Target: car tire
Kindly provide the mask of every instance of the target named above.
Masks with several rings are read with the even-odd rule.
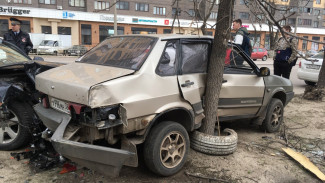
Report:
[[[283,121],[284,107],[282,101],[278,99],[274,98],[273,98],[270,103],[268,107],[266,116],[261,126],[261,129],[269,133],[271,133],[279,131]]]
[[[188,134],[184,127],[176,122],[166,121],[159,124],[153,127],[148,135],[144,144],[144,160],[147,167],[153,172],[159,175],[164,176],[169,176],[174,174],[178,172],[184,165],[188,154],[190,143]]]
[[[305,79],[305,83],[308,85],[312,86],[316,85],[316,82],[306,81]]]
[[[253,61],[257,61],[257,59],[253,59]]]
[[[267,60],[267,56],[266,55],[262,57],[262,61],[266,61]]]
[[[8,120],[4,120],[0,122],[0,150],[14,150],[28,144],[30,142],[32,135],[30,131],[30,127],[32,127],[33,121],[33,112],[32,108],[28,104],[19,102],[12,102],[8,105],[8,109],[10,112],[11,118]]]
[[[191,136],[191,148],[195,150],[206,154],[213,155],[226,155],[231,154],[235,152],[237,148],[238,137],[236,132],[234,130],[230,129],[225,129],[223,132],[227,133],[227,136],[217,136],[205,134],[198,131],[194,131]]]
[[[56,51],[54,51],[54,55],[57,56],[58,56],[58,52]]]

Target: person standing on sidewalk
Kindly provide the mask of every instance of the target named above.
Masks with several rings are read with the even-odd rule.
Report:
[[[241,19],[237,19],[233,21],[233,30],[237,31],[236,32],[235,38],[234,40],[234,44],[236,44],[240,46],[245,52],[248,56],[251,56],[252,48],[251,42],[250,41],[249,34],[246,27],[242,27],[242,23]]]
[[[289,34],[285,34],[286,39],[283,37],[279,38],[279,39],[275,48],[274,65],[274,75],[282,76],[283,77],[289,79],[292,67],[296,64],[297,58],[297,39],[293,37],[292,38]],[[291,27],[288,25],[282,27],[285,32],[291,32]]]
[[[10,18],[12,29],[11,29],[6,33],[4,35],[4,40],[9,42],[15,45],[28,55],[28,53],[32,50],[33,46],[29,34],[20,30],[22,22],[16,18]]]

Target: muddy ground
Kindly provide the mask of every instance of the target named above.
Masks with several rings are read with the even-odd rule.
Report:
[[[110,178],[84,168],[77,166],[77,171],[64,174],[59,174],[61,168],[59,167],[44,171],[37,172],[28,165],[28,160],[17,161],[10,158],[10,152],[0,151],[0,182],[90,182],[166,182],[227,182],[244,183],[248,182],[271,183],[313,183],[321,182],[316,176],[306,170],[298,163],[285,154],[281,149],[288,145],[308,156],[311,160],[321,171],[325,173],[325,161],[324,157],[325,145],[325,100],[318,102],[304,100],[297,96],[285,107],[285,133],[268,134],[261,132],[257,126],[251,126],[248,121],[238,121],[224,125],[233,129],[238,133],[238,149],[234,154],[226,156],[210,156],[199,153],[191,149],[189,155],[187,162],[182,171],[171,177],[158,177],[150,172],[141,162],[138,168],[123,167],[119,178]]]

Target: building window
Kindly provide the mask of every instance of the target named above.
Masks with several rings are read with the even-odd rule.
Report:
[[[314,16],[319,16],[320,14],[320,10],[315,9],[314,12]]]
[[[303,13],[312,13],[312,8],[304,7],[303,9]]]
[[[121,2],[117,2],[116,4],[116,8],[120,10],[129,10],[129,2],[119,1]]]
[[[56,4],[56,0],[39,0],[39,3],[42,4]]]
[[[290,7],[289,12],[298,12],[298,7]]]
[[[307,50],[307,46],[308,42],[307,40],[303,40],[302,45],[302,50]],[[303,36],[303,38],[308,39],[308,36]]]
[[[30,21],[24,21],[23,19],[21,26],[21,28],[24,32],[31,33]]]
[[[283,2],[288,2],[288,0],[280,0]]]
[[[172,33],[171,29],[163,29],[163,34],[171,34]]]
[[[143,28],[135,27],[131,27],[132,34],[157,34],[157,29],[153,28]]]
[[[81,24],[81,44],[86,45],[90,45],[92,44],[91,31],[91,25],[89,24]]]
[[[319,44],[314,42],[312,42],[312,44],[311,49],[314,50],[318,50],[319,48]],[[314,36],[312,36],[312,40],[316,41],[320,41],[320,37]]]
[[[32,0],[15,0],[12,2],[19,4],[32,4]]]
[[[69,0],[69,6],[78,7],[85,7],[85,0]]]
[[[320,27],[319,26],[319,22],[318,21],[314,21],[313,23],[313,27],[316,28]]]
[[[325,27],[325,20],[323,23],[323,27]]]
[[[175,15],[177,11],[179,17],[181,14],[181,10],[178,8],[179,9],[175,8],[172,8],[172,15]]]
[[[250,14],[246,12],[239,12],[239,17],[240,19],[249,20]]]
[[[312,20],[310,19],[300,19],[299,17],[298,22],[298,24],[301,25],[307,25],[311,26]]]
[[[136,11],[143,11],[148,12],[149,10],[149,4],[141,3],[136,3],[136,9],[135,7]]]
[[[110,8],[109,7],[109,2],[101,1],[94,1],[94,9],[97,10],[102,10]]]
[[[282,20],[278,23],[282,26],[286,25],[286,20]]]
[[[193,9],[189,9],[188,12],[189,16],[194,17],[195,15],[195,11]]]
[[[41,26],[41,29],[42,33],[47,34],[52,34],[52,31],[51,26]]]
[[[58,34],[61,35],[71,35],[71,27],[58,27]]]
[[[165,15],[166,13],[166,8],[162,7],[153,7],[153,14],[160,15]]]
[[[239,2],[240,5],[245,5],[245,0],[240,0],[240,4]]]
[[[6,19],[0,19],[0,37],[4,37],[3,36],[8,30],[8,20]]]
[[[208,18],[213,19],[217,19],[217,12],[211,12],[210,17]]]
[[[296,19],[294,18],[289,18],[288,20],[288,24],[291,25],[295,25]]]
[[[107,26],[99,25],[99,36],[100,42],[101,42],[106,39],[106,38],[114,35],[114,27],[112,26]],[[117,35],[124,35],[124,27],[122,27],[118,26],[117,29]]]
[[[316,4],[321,4],[321,0],[316,0]]]

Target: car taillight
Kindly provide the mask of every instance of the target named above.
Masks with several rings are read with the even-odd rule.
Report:
[[[301,62],[299,62],[299,68],[301,68]]]
[[[49,98],[46,97],[42,98],[42,104],[44,108],[49,108],[49,104],[48,99]]]

